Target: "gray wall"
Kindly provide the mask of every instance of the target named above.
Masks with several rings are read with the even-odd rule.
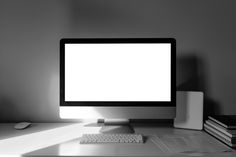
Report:
[[[0,122],[15,122],[20,121],[47,122],[60,121],[58,113],[59,99],[59,39],[65,37],[174,37],[177,41],[177,84],[179,90],[203,90],[206,96],[205,103],[207,114],[236,114],[236,87],[235,83],[236,77],[236,55],[235,51],[236,39],[236,17],[236,0],[218,1],[214,0],[208,1],[176,0],[134,1],[113,1],[109,0],[105,1],[81,1],[77,0],[51,1],[42,0],[34,1],[30,0],[26,1],[22,0],[21,1],[1,0],[0,5]]]

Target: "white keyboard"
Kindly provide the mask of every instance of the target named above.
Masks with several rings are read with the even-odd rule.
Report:
[[[80,144],[89,144],[106,143],[144,143],[143,136],[140,134],[83,134],[80,141]]]

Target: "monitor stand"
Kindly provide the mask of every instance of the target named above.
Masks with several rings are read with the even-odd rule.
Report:
[[[106,119],[102,120],[98,120],[98,124],[99,123],[103,122],[104,124],[100,130],[99,132],[105,134],[124,134],[133,133],[135,132],[133,128],[130,124],[130,123],[129,119]]]

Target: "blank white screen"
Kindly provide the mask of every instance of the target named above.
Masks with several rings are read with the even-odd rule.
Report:
[[[170,101],[171,91],[171,45],[166,43],[153,43],[151,44],[65,44],[65,101]]]

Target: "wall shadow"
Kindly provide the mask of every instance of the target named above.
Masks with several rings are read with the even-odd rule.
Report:
[[[18,115],[20,114],[17,108],[17,104],[14,103],[7,98],[2,96],[0,96],[0,122],[4,122],[6,123],[10,122],[14,122],[16,121],[15,117],[17,117],[14,115]]]
[[[210,115],[218,114],[220,109],[219,104],[216,100],[212,99],[209,95],[209,86],[207,72],[207,63],[203,58],[203,57],[195,55],[193,54],[200,54],[196,52],[184,52],[177,56],[176,69],[176,80],[177,90],[180,91],[200,91],[204,92],[204,119],[207,119],[207,116]]]

